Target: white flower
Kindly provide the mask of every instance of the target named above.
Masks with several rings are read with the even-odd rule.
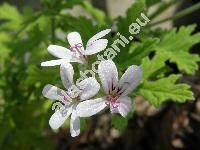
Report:
[[[117,69],[113,61],[109,60],[105,60],[107,61],[102,61],[99,65],[98,69],[98,73],[104,90],[106,95],[104,97],[93,100],[83,102],[77,106],[78,111],[77,112],[80,117],[88,117],[93,115],[99,112],[107,106],[111,107],[110,108],[111,113],[118,113],[122,115],[124,118],[130,112],[132,105],[131,99],[127,96],[139,83],[141,79],[142,75],[142,71],[140,67],[134,65],[130,66],[122,76],[120,80],[118,82],[118,74]]]
[[[80,133],[80,119],[77,113],[78,107],[77,109],[77,105],[82,102],[80,101],[87,100],[95,95],[96,95],[100,88],[100,86],[96,79],[91,77],[87,78],[82,81],[76,86],[78,88],[78,92],[74,97],[74,93],[70,92],[69,88],[73,85],[73,79],[74,71],[72,65],[68,63],[62,63],[60,67],[60,73],[62,82],[66,89],[69,89],[66,91],[58,88],[54,86],[49,84],[44,87],[43,92],[42,92],[45,97],[50,99],[57,100],[63,103],[65,105],[62,105],[61,109],[56,111],[51,117],[49,121],[49,123],[52,129],[57,129],[64,123],[67,118],[71,115],[70,126],[70,130],[72,138],[73,137],[78,136]]]
[[[73,62],[84,63],[86,62],[86,58],[88,55],[92,55],[101,51],[105,49],[107,45],[108,41],[107,39],[100,39],[111,31],[109,28],[98,33],[88,40],[85,51],[84,49],[81,37],[79,33],[77,32],[72,32],[68,34],[67,38],[69,43],[71,47],[68,49],[64,47],[56,45],[50,45],[48,48],[48,52],[54,56],[59,58],[60,59],[43,62],[41,64],[41,66],[52,66],[59,65],[63,62]]]

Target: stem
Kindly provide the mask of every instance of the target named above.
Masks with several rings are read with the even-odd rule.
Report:
[[[196,11],[200,9],[200,2],[192,6],[181,11],[175,15],[164,19],[154,23],[150,24],[150,26],[154,26],[171,20],[176,20],[181,18]]]
[[[51,19],[51,41],[53,45],[55,42],[55,18],[53,16]]]

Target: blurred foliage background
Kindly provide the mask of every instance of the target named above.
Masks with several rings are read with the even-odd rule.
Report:
[[[200,3],[195,1],[169,0],[137,0],[130,5],[125,15],[114,17],[109,15],[109,8],[104,1],[98,0],[91,1],[83,0],[39,0],[32,3],[27,3],[27,1],[2,1],[0,7],[0,149],[4,150],[19,149],[25,150],[32,149],[36,150],[51,149],[138,149],[150,149],[154,150],[165,149],[199,149],[200,137],[200,105],[198,101],[199,91],[199,70],[198,61],[200,60],[199,51],[200,34],[198,30],[199,26],[198,20],[199,16]],[[51,130],[48,124],[48,120],[53,112],[51,109],[52,102],[47,100],[42,96],[41,92],[45,84],[49,83],[54,84],[61,85],[58,67],[48,68],[40,68],[40,62],[53,58],[47,52],[47,48],[49,44],[55,44],[69,47],[66,38],[67,33],[73,31],[77,31],[81,34],[84,44],[92,36],[96,33],[106,28],[112,28],[112,32],[108,37],[109,47],[117,37],[116,33],[119,32],[125,36],[129,35],[128,26],[138,18],[143,11],[151,20],[149,24],[141,29],[140,34],[136,35],[133,41],[124,48],[120,47],[121,51],[114,60],[117,64],[121,73],[131,64],[141,65],[144,71],[144,75],[141,85],[131,95],[134,101],[134,108],[129,117],[125,119],[118,116],[114,116],[110,117],[107,112],[89,119],[82,119],[83,130],[81,136],[74,139],[71,138],[68,130],[68,122],[63,128],[56,131]],[[169,21],[174,21],[174,27],[163,28],[163,24]],[[175,7],[175,11],[172,16],[164,13],[172,7]],[[76,64],[75,66],[77,79],[82,66]],[[123,7],[124,3],[121,0],[119,7]],[[115,2],[108,0],[111,5]],[[91,61],[97,59],[92,56]],[[196,101],[185,102],[188,100],[194,100]],[[183,103],[178,105],[174,102]],[[81,8],[81,12],[76,10]],[[92,66],[87,66],[89,70]]]

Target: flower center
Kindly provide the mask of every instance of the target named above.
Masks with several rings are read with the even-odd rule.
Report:
[[[113,91],[110,93],[111,94],[106,97],[107,99],[111,104],[113,108],[117,108],[120,104],[120,102],[118,100],[119,96],[118,95],[115,91]]]
[[[79,95],[75,97],[71,97],[69,94],[65,93],[66,94],[60,93],[61,98],[62,96],[63,103],[68,102],[73,103],[80,102],[80,96]]]

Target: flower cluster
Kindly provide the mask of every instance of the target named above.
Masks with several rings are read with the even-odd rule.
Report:
[[[141,79],[142,75],[142,71],[140,67],[133,65],[128,68],[122,76],[120,80],[118,80],[118,73],[117,68],[113,61],[109,60],[101,61],[98,67],[98,74],[104,91],[104,95],[102,97],[94,99],[92,98],[98,93],[100,89],[100,85],[94,77],[87,78],[76,84],[77,90],[72,92],[69,88],[74,85],[73,78],[74,74],[74,70],[70,62],[78,62],[83,64],[87,62],[87,56],[97,53],[105,49],[107,45],[108,41],[105,39],[100,39],[111,31],[108,29],[100,32],[93,36],[88,42],[85,51],[84,49],[81,38],[79,33],[73,32],[68,34],[67,38],[71,47],[68,49],[60,46],[54,45],[49,46],[48,49],[49,53],[59,58],[58,60],[53,60],[41,63],[42,66],[51,66],[60,65],[60,74],[62,82],[64,86],[67,90],[63,90],[49,84],[45,86],[42,93],[46,98],[62,102],[63,103],[62,107],[53,114],[50,119],[49,123],[52,129],[57,129],[64,123],[66,119],[70,116],[70,132],[72,137],[78,136],[80,133],[80,117],[89,117],[98,113],[107,107],[109,107],[111,113],[118,113],[125,118],[130,111],[132,106],[131,98],[127,96],[139,83]]]

